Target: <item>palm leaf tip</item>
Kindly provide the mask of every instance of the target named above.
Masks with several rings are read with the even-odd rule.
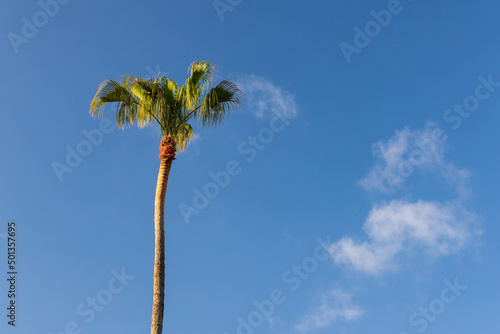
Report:
[[[214,73],[217,72],[217,69],[212,63],[204,61],[195,61],[188,67],[188,74],[191,74],[189,79],[193,85],[197,85],[201,82],[203,87],[206,87],[214,78]]]
[[[123,102],[128,92],[125,87],[124,87],[114,80],[109,79],[102,82],[99,87],[91,103],[90,109],[90,113],[93,115],[97,114],[101,117],[103,109],[107,103],[114,102]]]

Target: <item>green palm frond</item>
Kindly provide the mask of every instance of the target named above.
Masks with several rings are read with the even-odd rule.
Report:
[[[189,143],[193,136],[193,131],[192,126],[188,123],[182,123],[184,124],[179,124],[175,129],[175,131],[174,138],[177,144],[177,149],[180,151],[184,151],[187,147]]]
[[[188,70],[190,76],[180,90],[180,94],[182,98],[187,109],[192,109],[196,108],[202,97],[208,87],[209,83],[213,80],[213,75],[216,70],[215,66],[209,62],[201,61],[194,61],[190,66]]]
[[[155,120],[157,120],[160,115],[158,105],[159,100],[158,95],[159,90],[158,87],[159,85],[150,79],[134,78],[133,79],[127,80],[128,88],[135,96],[139,100],[136,119],[138,127],[143,127],[154,124]]]
[[[162,97],[166,106],[170,108],[172,111],[175,107],[176,101],[176,96],[179,89],[177,83],[174,81],[164,77],[160,77],[162,78],[159,78],[160,84],[160,89],[162,93]]]
[[[104,80],[100,85],[91,103],[90,109],[90,113],[93,115],[97,114],[100,116],[102,115],[103,109],[106,104],[112,102],[123,102],[131,100],[130,96],[130,92],[124,86],[117,82],[113,80]]]
[[[127,89],[125,81],[119,82],[112,80],[105,80],[100,85],[91,103],[90,110],[90,114],[95,115],[102,116],[103,110],[107,103],[117,103],[116,120],[118,126],[122,128],[125,126],[133,124],[137,121],[137,112],[138,102],[133,94]]]
[[[213,78],[213,74],[217,71],[216,67],[212,64],[208,62],[204,61],[194,61],[190,66],[188,70],[188,74],[190,74],[190,79],[193,85],[198,86],[201,82],[201,86],[205,89]]]
[[[221,123],[227,112],[238,107],[241,104],[243,96],[241,89],[234,83],[224,80],[206,94],[197,112],[197,117],[201,122],[203,126],[218,125]]]

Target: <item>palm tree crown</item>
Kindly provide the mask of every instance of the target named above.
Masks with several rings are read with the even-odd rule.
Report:
[[[90,111],[92,115],[101,115],[106,103],[117,103],[116,120],[118,126],[122,128],[135,124],[142,127],[156,123],[160,126],[162,137],[169,137],[173,139],[181,151],[187,148],[190,140],[193,136],[193,130],[189,122],[193,117],[201,121],[203,126],[217,125],[221,123],[227,112],[241,104],[242,92],[236,84],[226,80],[222,81],[216,86],[207,91],[209,84],[213,79],[213,75],[216,69],[213,64],[203,61],[195,61],[190,66],[188,70],[189,77],[181,88],[175,81],[162,76],[156,76],[152,79],[139,78],[127,75],[119,82],[110,79],[101,83],[91,103]]]

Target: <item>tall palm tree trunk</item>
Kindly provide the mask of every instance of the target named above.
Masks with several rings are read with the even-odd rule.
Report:
[[[161,334],[163,325],[164,301],[165,277],[165,240],[164,217],[164,207],[167,188],[168,179],[172,163],[175,158],[176,144],[172,137],[166,135],[162,140],[160,146],[160,153],[159,157],[161,160],[157,183],[155,199],[155,214],[154,218],[155,228],[155,250],[154,273],[154,288],[152,316],[151,334]]]

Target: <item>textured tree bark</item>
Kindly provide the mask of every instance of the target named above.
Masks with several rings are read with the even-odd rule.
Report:
[[[151,334],[161,334],[163,325],[164,301],[165,277],[165,241],[164,218],[164,208],[168,179],[172,162],[175,158],[175,141],[170,137],[164,137],[161,142],[160,149],[160,156],[161,161],[160,166],[157,183],[155,199],[155,214],[154,218],[155,230],[155,249],[154,272],[154,288],[152,314]]]

